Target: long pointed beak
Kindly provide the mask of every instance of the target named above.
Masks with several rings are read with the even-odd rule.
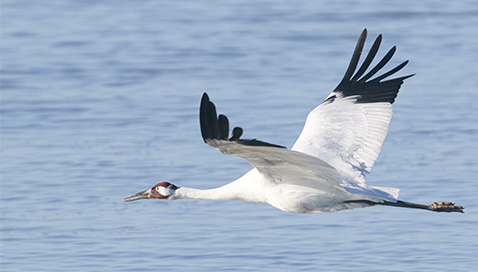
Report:
[[[149,189],[132,195],[130,195],[124,198],[124,201],[127,202],[134,201],[142,199],[150,199],[151,189]]]

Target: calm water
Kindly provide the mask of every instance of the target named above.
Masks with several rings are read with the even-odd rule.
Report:
[[[284,1],[205,1],[185,4],[181,1],[37,1],[3,0],[1,10],[1,217],[0,271],[426,271],[478,271],[478,187],[477,183],[478,85],[477,77],[478,41],[478,5],[476,1],[401,1],[396,5],[379,1],[324,1],[320,4]],[[401,199],[417,202],[454,201],[466,207],[466,214],[439,214],[422,211],[378,207],[321,215],[287,214],[266,205],[242,202],[174,201],[155,201],[121,202],[124,196],[145,189],[162,180],[169,180],[180,186],[210,188],[232,181],[251,167],[239,158],[223,155],[203,143],[199,133],[198,110],[201,93],[207,91],[220,110],[228,115],[232,123],[245,128],[245,136],[288,146],[293,144],[309,111],[325,98],[342,77],[358,36],[364,27],[369,28],[369,44],[380,33],[385,34],[381,55],[393,45],[399,46],[393,65],[407,59],[411,61],[403,73],[418,74],[406,82],[398,98],[388,138],[367,184],[378,186],[395,186],[401,188]]]

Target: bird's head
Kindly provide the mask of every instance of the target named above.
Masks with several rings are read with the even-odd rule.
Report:
[[[125,203],[126,202],[133,201],[141,199],[173,199],[175,192],[179,187],[176,186],[168,182],[160,182],[151,188],[147,190],[128,196],[124,198]]]

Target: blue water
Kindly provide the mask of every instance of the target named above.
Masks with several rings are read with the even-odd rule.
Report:
[[[478,3],[474,1],[400,1],[395,3],[380,1],[195,1],[38,1],[4,0],[1,5],[1,199],[0,271],[426,271],[477,271],[478,263],[478,167],[476,142],[478,133],[478,31]],[[149,188],[158,181],[169,180],[179,186],[210,188],[232,181],[250,168],[247,162],[235,157],[223,155],[202,142],[198,124],[198,107],[201,94],[207,91],[221,112],[227,113],[233,125],[243,126],[246,138],[255,138],[291,147],[298,135],[306,116],[336,85],[343,75],[359,34],[366,26],[369,31],[368,47],[377,34],[384,34],[381,55],[394,45],[399,46],[392,65],[407,59],[411,61],[401,74],[416,73],[403,87],[396,102],[394,116],[382,153],[367,181],[369,185],[400,187],[400,199],[416,202],[453,201],[466,207],[466,214],[446,214],[386,207],[375,207],[322,215],[289,214],[265,205],[245,202],[179,201],[143,201],[124,203],[122,197]]]

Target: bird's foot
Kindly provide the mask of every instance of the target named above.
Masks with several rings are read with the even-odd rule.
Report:
[[[428,208],[433,211],[440,212],[457,212],[464,213],[463,209],[465,208],[462,206],[455,206],[455,204],[451,202],[435,202],[429,205],[428,204]]]

